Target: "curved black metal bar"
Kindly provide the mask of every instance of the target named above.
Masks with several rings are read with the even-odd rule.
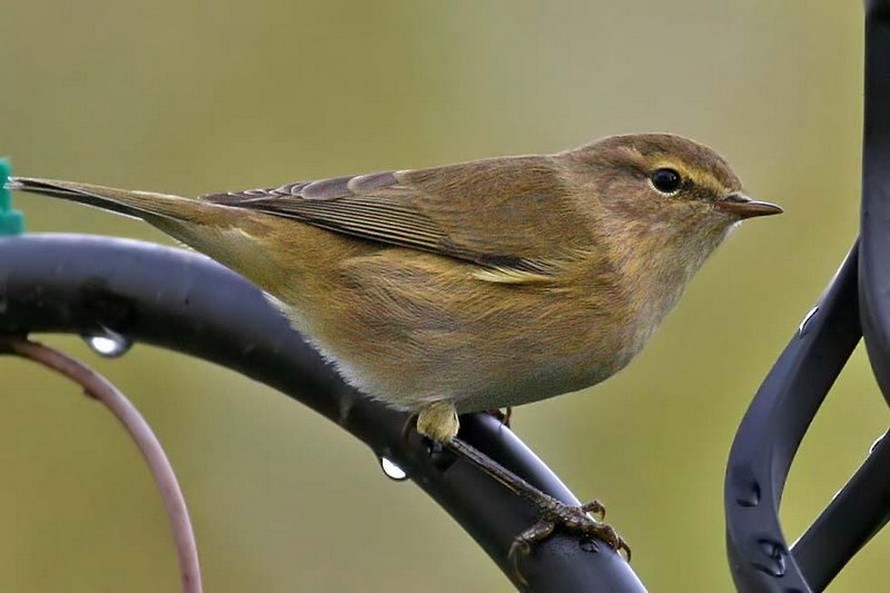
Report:
[[[788,553],[778,520],[778,505],[791,460],[806,429],[835,377],[845,363],[861,333],[864,338],[871,365],[885,399],[890,403],[890,184],[890,0],[866,0],[866,15],[862,214],[858,261],[855,248],[824,296],[817,313],[783,353],[752,403],[735,439],[728,466],[725,493],[728,550],[736,586],[742,593],[822,591],[849,561],[890,519],[890,439],[885,438],[876,444],[861,467]],[[756,490],[760,496],[746,498],[745,493]]]
[[[789,468],[802,438],[820,405],[861,337],[859,325],[856,288],[858,249],[854,247],[817,305],[807,316],[758,391],[742,422],[734,440],[727,469],[724,496],[727,526],[727,548],[736,588],[742,593],[791,592],[812,592],[794,557],[790,553],[778,519],[778,509]]]
[[[445,455],[430,456],[418,436],[403,437],[406,416],[378,405],[349,388],[289,326],[258,289],[231,271],[198,254],[135,241],[79,235],[26,235],[0,239],[0,333],[61,332],[92,335],[110,330],[131,339],[190,354],[236,370],[298,399],[368,444],[375,454],[395,462],[466,529],[507,576],[514,577],[507,553],[513,538],[537,519],[533,508],[468,462]],[[629,593],[646,591],[628,564],[612,550],[569,534],[560,533],[539,545],[520,564],[529,591],[564,593],[590,590]],[[573,505],[579,502],[559,479],[498,420],[484,414],[463,417],[460,437],[545,492]]]
[[[860,279],[860,302],[863,332],[871,365],[885,398],[890,403],[890,174],[890,0],[869,0],[866,4],[865,99],[863,133],[863,156]]]
[[[890,251],[890,0],[870,0],[865,3],[866,13],[862,205],[858,289],[861,327],[871,366],[885,399],[890,403],[890,268],[887,264]],[[848,561],[890,518],[890,443],[885,437],[873,448],[865,462],[820,516],[793,547],[792,551],[813,590],[823,590]]]
[[[865,462],[819,517],[792,547],[792,553],[812,590],[822,591],[848,562],[887,522],[890,517],[890,439],[885,435],[873,448]]]

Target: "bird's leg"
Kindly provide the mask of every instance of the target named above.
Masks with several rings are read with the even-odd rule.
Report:
[[[457,412],[453,403],[445,400],[440,400],[432,403],[420,411],[417,417],[416,427],[419,433],[430,438],[437,443],[443,443],[452,439],[456,436],[459,429],[459,422]]]
[[[472,463],[515,493],[535,505],[540,513],[540,521],[516,537],[508,554],[515,566],[518,562],[518,556],[529,552],[533,544],[544,540],[558,528],[594,537],[601,540],[615,550],[624,552],[629,561],[631,549],[612,527],[602,522],[605,515],[605,508],[598,500],[579,506],[569,505],[543,492],[476,449],[455,437],[460,427],[455,407],[449,401],[441,400],[431,404],[419,412],[416,425],[418,432],[432,440],[437,449],[443,446]],[[597,518],[592,517],[587,513],[593,513]]]
[[[540,513],[540,520],[535,524],[515,538],[510,548],[508,556],[513,563],[519,577],[518,562],[520,557],[530,552],[533,544],[545,540],[557,529],[561,529],[597,538],[614,550],[624,553],[629,562],[631,554],[629,546],[612,527],[602,522],[605,515],[605,507],[598,501],[593,501],[580,506],[569,505],[545,493],[471,446],[458,439],[454,438],[444,443],[446,448],[468,460],[515,493],[535,505]],[[592,517],[587,513],[593,513],[597,518]]]
[[[502,411],[499,409],[494,409],[489,411],[490,414],[500,420],[502,425],[508,427],[506,428],[511,428],[511,421],[513,413],[512,407],[508,406]]]

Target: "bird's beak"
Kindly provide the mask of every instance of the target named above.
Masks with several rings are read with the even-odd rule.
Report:
[[[782,213],[783,209],[779,206],[768,202],[754,200],[743,194],[738,192],[734,192],[714,202],[715,207],[721,211],[736,215],[741,219],[778,214]]]

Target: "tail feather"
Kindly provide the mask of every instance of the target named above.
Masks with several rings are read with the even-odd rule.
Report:
[[[268,269],[270,259],[257,237],[269,232],[269,226],[256,219],[268,217],[263,214],[246,212],[240,209],[201,200],[157,193],[126,190],[84,183],[20,177],[10,178],[9,188],[72,201],[140,219],[187,245],[242,273],[259,284],[272,274]]]
[[[194,212],[202,210],[198,200],[158,193],[126,190],[84,183],[23,177],[10,177],[8,186],[10,189],[56,197],[88,205],[109,211],[149,221],[157,216],[181,220],[185,212]]]

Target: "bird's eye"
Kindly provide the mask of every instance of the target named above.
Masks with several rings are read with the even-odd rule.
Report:
[[[669,168],[661,168],[654,171],[650,176],[650,180],[654,188],[660,192],[666,194],[671,194],[675,192],[679,189],[682,182],[682,178],[676,170]]]

